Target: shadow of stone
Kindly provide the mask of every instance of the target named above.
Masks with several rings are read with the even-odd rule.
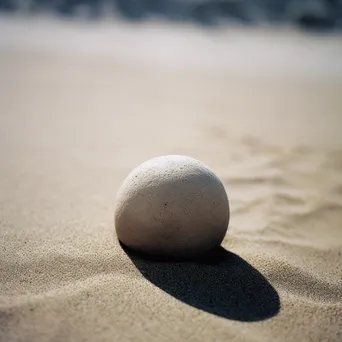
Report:
[[[176,261],[158,260],[138,254],[122,246],[126,253],[143,276],[152,283],[170,295],[187,304],[203,311],[225,318],[238,321],[251,322],[264,320],[274,316],[280,311],[280,301],[278,293],[265,278],[265,277],[246,261],[237,255],[227,251],[221,247],[213,253],[205,258],[180,262]]]

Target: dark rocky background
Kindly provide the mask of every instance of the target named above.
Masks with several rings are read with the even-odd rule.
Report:
[[[0,12],[21,13],[28,15],[43,13],[52,13],[59,16],[76,17],[83,17],[91,19],[96,19],[106,16],[120,16],[133,21],[141,21],[153,18],[182,22],[192,22],[209,26],[236,24],[251,25],[295,25],[302,28],[316,30],[342,30],[342,0],[0,0]]]

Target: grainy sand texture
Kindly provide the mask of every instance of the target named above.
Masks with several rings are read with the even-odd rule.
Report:
[[[188,26],[170,26],[154,23],[132,25],[116,22],[81,23],[43,18],[29,19],[0,17],[0,342],[63,341],[223,341],[342,341],[342,40],[340,36],[312,35],[287,30],[245,29],[204,30]],[[215,255],[202,261],[171,263],[147,260],[122,249],[116,238],[113,221],[116,193],[125,177],[136,166],[147,159],[164,154],[182,154],[191,156],[207,164],[221,179],[229,196],[231,208],[230,226],[221,248]]]

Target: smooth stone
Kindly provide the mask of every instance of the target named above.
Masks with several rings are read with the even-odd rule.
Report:
[[[143,163],[136,168],[127,176],[118,192],[115,216],[115,226],[118,239],[125,246],[135,251],[144,253],[154,256],[177,258],[199,257],[203,256],[220,245],[227,231],[230,215],[228,198],[224,186],[218,177],[205,165],[199,161],[189,157],[177,155],[169,155],[151,159]]]

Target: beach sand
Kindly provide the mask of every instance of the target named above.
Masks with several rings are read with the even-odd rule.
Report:
[[[0,341],[262,341],[342,341],[342,39],[336,36],[314,36],[290,31],[227,29],[220,31],[205,31],[190,26],[176,27],[155,23],[134,26],[122,23],[75,23],[46,19],[0,18]],[[165,263],[144,259],[122,249],[115,236],[113,219],[116,193],[125,176],[136,166],[147,159],[164,154],[184,154],[197,158],[209,166],[223,181],[230,201],[231,219],[227,234],[217,255],[201,262]]]

